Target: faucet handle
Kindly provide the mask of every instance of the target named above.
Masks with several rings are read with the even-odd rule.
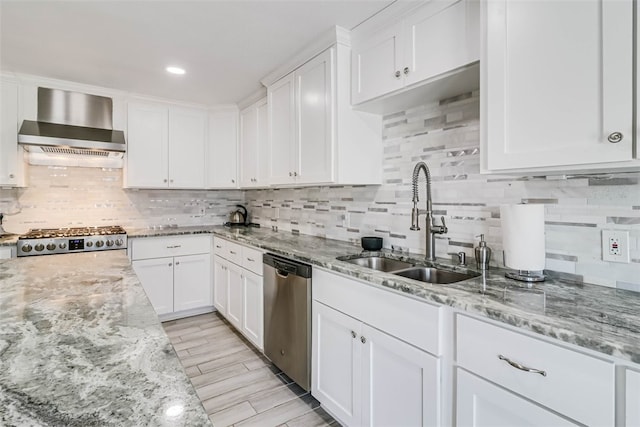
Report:
[[[446,234],[448,232],[448,228],[446,227],[445,218],[444,216],[441,216],[442,228],[441,230],[442,234]]]

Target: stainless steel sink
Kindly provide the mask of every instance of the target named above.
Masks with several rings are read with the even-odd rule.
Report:
[[[398,260],[376,256],[366,256],[354,258],[350,258],[348,255],[344,257],[339,257],[336,259],[346,262],[369,268],[378,271],[389,272],[406,269],[413,266],[414,264]]]
[[[414,267],[398,271],[394,271],[392,274],[428,283],[445,284],[453,283],[469,279],[478,276],[478,274],[469,274],[434,268],[432,267]]]

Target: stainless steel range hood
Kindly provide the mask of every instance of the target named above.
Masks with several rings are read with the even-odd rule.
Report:
[[[126,147],[123,131],[113,130],[112,118],[113,114],[112,98],[39,87],[38,92],[38,102],[37,121],[24,120],[18,134],[18,141],[29,153],[29,162],[33,164],[109,167],[122,167],[122,160]]]

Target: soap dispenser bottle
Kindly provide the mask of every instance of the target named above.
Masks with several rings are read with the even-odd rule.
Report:
[[[491,256],[491,248],[488,247],[484,239],[484,234],[475,237],[480,237],[479,245],[475,249],[475,256],[477,268],[481,270],[489,270],[489,264]]]

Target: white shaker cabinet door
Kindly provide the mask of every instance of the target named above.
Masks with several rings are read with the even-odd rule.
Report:
[[[633,31],[632,0],[530,1],[489,0],[483,3],[484,41],[481,78],[482,108],[482,148],[485,152],[484,165],[487,171],[568,166],[632,160],[632,37]]]
[[[207,133],[207,113],[201,110],[171,107],[169,111],[169,188],[205,188],[205,148]]]
[[[579,425],[568,420],[546,409],[479,378],[458,368],[457,372],[456,411],[457,427],[492,427],[531,426],[548,427],[575,426]]]
[[[362,324],[357,320],[313,300],[312,307],[313,319],[312,330],[313,348],[312,363],[312,395],[321,402],[323,406],[343,423],[350,426],[356,426],[361,424],[361,393],[362,377],[361,356],[363,347],[360,342],[360,332]]]
[[[193,255],[174,257],[174,311],[181,311],[210,306],[213,305],[212,294],[213,292],[211,280],[211,258],[210,254]]]
[[[127,186],[137,188],[168,188],[168,108],[163,105],[136,103],[129,103],[128,108],[127,163]]]
[[[209,114],[208,160],[207,177],[207,188],[238,188],[238,182],[238,115],[238,111],[217,111]]]
[[[229,279],[228,262],[218,256],[214,256],[213,268],[214,272],[214,295],[213,304],[220,314],[226,318],[228,315],[228,297]]]
[[[259,150],[258,109],[256,105],[253,105],[240,112],[240,186],[243,188],[258,187],[259,165],[260,161]]]
[[[330,182],[334,180],[334,120],[333,110],[334,97],[332,72],[335,59],[335,48],[327,50],[303,65],[295,71],[297,127],[297,151],[298,163],[297,172],[298,176],[296,182],[301,184]]]
[[[174,312],[173,301],[173,258],[157,258],[159,259],[137,260],[132,262],[132,266],[156,312],[159,315],[170,313]]]
[[[393,91],[402,88],[404,84],[402,70],[401,71],[403,58],[401,35],[402,28],[399,23],[376,34],[360,43],[354,45],[352,52],[352,103],[357,104],[362,102]]]
[[[402,68],[406,86],[428,79],[470,63],[479,60],[480,37],[479,22],[479,2],[464,0],[444,0],[429,2],[405,19],[405,43],[404,60]]]
[[[18,152],[17,138],[18,124],[18,83],[2,79],[0,82],[0,185],[13,186],[18,184]]]
[[[243,294],[244,294],[243,303],[243,311],[242,332],[258,349],[263,350],[263,277],[244,269],[242,274]]]
[[[269,172],[269,178],[270,184],[286,184],[295,182],[296,165],[295,140],[295,113],[294,84],[294,74],[292,73],[268,87],[269,131],[269,145],[270,149]]]
[[[640,427],[640,372],[630,370],[626,370],[626,408],[625,427]]]
[[[358,339],[363,348],[362,379],[363,384],[362,417],[362,425],[369,426],[433,426],[440,425],[440,398],[439,363],[437,358],[397,339],[365,324]]]
[[[242,330],[243,310],[243,289],[242,276],[243,272],[241,267],[229,262],[227,265],[229,281],[228,292],[228,299],[227,320],[238,330]]]

